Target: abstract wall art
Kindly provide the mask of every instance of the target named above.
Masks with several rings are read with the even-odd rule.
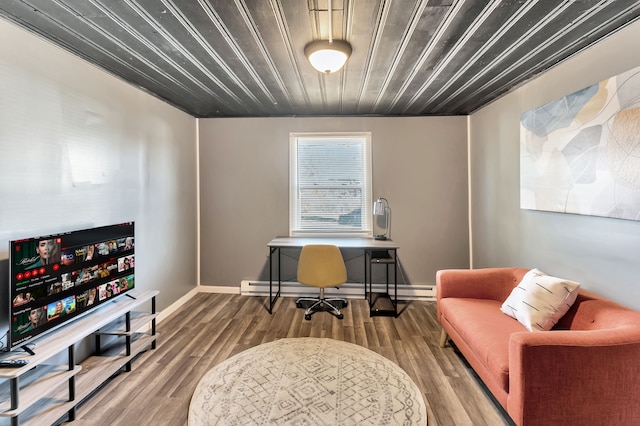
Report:
[[[521,208],[528,209],[609,217],[633,220],[640,220],[640,67],[639,67],[568,95],[562,98],[522,114],[520,125],[520,166]]]

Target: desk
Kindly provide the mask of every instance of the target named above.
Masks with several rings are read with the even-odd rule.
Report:
[[[390,315],[397,316],[397,270],[398,264],[397,255],[398,245],[391,240],[376,240],[372,238],[347,238],[319,237],[314,238],[304,237],[278,237],[273,239],[267,244],[269,249],[269,304],[268,311],[272,315],[274,305],[280,296],[281,282],[281,248],[300,248],[309,244],[329,244],[344,248],[362,249],[365,254],[364,258],[365,298],[368,296],[370,315]],[[387,269],[387,294],[377,296],[387,296],[393,306],[393,310],[378,310],[373,307],[376,301],[373,297],[372,290],[371,265],[377,263],[392,264],[394,268],[394,288],[393,299],[391,299],[389,291],[389,278]],[[276,252],[278,265],[277,291],[274,296],[273,262]],[[389,254],[384,262],[375,254],[382,251]],[[367,290],[367,281],[370,286]]]

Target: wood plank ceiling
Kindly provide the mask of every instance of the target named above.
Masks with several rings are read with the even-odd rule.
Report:
[[[467,115],[559,62],[640,18],[640,1],[634,0],[538,0],[332,0],[333,38],[347,40],[354,50],[344,69],[328,76],[313,70],[304,55],[304,45],[315,39],[328,39],[328,0],[1,0],[0,15],[24,27],[196,117],[322,116],[327,115],[382,116]]]

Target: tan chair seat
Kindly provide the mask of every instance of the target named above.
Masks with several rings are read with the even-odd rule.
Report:
[[[315,244],[304,246],[301,251],[298,263],[297,280],[301,284],[320,288],[320,294],[318,298],[301,298],[296,301],[298,307],[303,307],[305,302],[312,302],[311,306],[307,307],[305,313],[305,319],[310,320],[312,314],[319,310],[327,310],[341,320],[343,316],[336,302],[340,302],[343,308],[347,305],[347,300],[339,298],[324,298],[324,289],[328,287],[338,287],[346,282],[347,278],[347,273],[343,258],[340,249],[334,245]]]

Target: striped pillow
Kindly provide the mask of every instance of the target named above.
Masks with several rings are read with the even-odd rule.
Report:
[[[522,280],[512,291],[501,307],[501,311],[517,320],[530,331],[549,331],[569,309],[576,299],[580,284],[576,282],[550,276],[536,269],[532,269],[524,276]]]

